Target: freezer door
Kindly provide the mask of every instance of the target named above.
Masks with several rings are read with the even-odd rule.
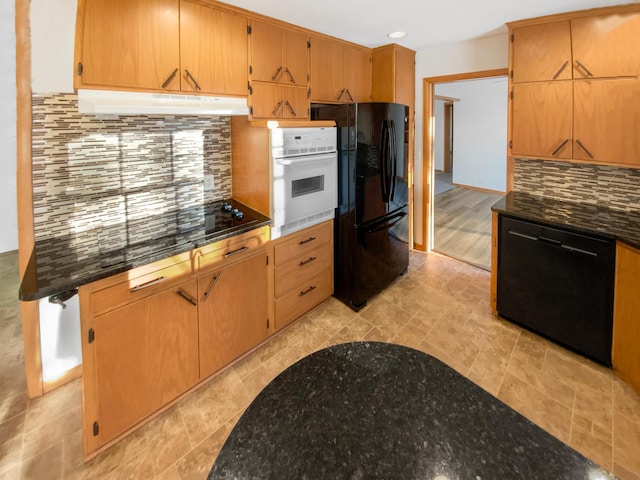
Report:
[[[409,259],[408,238],[408,207],[406,206],[385,216],[352,228],[352,258],[353,264],[350,297],[350,306],[357,310],[363,307],[369,299],[392,283],[396,278],[406,271]]]

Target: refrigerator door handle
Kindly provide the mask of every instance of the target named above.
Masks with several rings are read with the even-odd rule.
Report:
[[[374,233],[392,228],[398,222],[408,215],[406,212],[400,212],[385,219],[385,222],[372,227],[366,230],[368,234]]]
[[[381,176],[381,182],[382,198],[384,203],[389,203],[389,196],[387,178],[387,157],[389,149],[389,142],[390,140],[388,128],[387,121],[383,120],[381,129],[380,150],[381,156],[380,160]]]
[[[395,123],[390,119],[390,156],[392,169],[388,184],[391,188],[390,196],[390,201],[393,201],[395,192],[397,171],[397,153],[396,134]]]

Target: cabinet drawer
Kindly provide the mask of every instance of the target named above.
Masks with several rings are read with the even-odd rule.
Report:
[[[307,282],[307,281],[321,273],[323,270],[330,269],[332,264],[332,254],[330,244],[327,243],[307,253],[304,253],[277,267],[275,275],[275,297],[278,298],[285,294],[292,289]]]
[[[158,292],[189,277],[192,273],[192,266],[190,261],[185,261],[141,275],[136,276],[136,270],[132,270],[130,273],[131,278],[124,282],[96,291],[91,294],[91,313],[93,316],[101,314],[114,309],[125,304],[136,301]]]
[[[198,266],[200,270],[210,266],[215,265],[225,260],[240,256],[244,253],[269,241],[269,237],[268,226],[242,234],[222,241],[216,242],[200,249],[198,259]]]
[[[275,266],[281,265],[290,260],[301,255],[308,254],[322,244],[330,242],[332,235],[332,222],[328,222],[317,227],[310,228],[296,234],[293,234],[286,237],[292,237],[275,245]]]
[[[326,269],[318,275],[288,293],[282,297],[276,300],[275,305],[276,329],[281,328],[309,310],[327,298],[332,294],[332,273],[331,269]]]

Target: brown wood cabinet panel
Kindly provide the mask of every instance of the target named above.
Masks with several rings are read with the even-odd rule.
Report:
[[[306,255],[320,246],[331,241],[333,233],[332,228],[332,222],[322,224],[317,227],[311,227],[300,232],[288,235],[280,240],[275,247],[275,265],[279,266],[292,259],[301,255]]]
[[[640,166],[640,105],[640,81],[636,79],[613,79],[609,80],[574,81],[574,134],[573,159],[621,164],[632,166]]]
[[[310,64],[311,100],[321,102],[339,102],[344,93],[343,62],[343,44],[321,37],[311,37]]]
[[[282,328],[327,298],[332,294],[332,269],[327,269],[303,283],[275,301],[276,330]]]
[[[405,49],[397,49],[396,56],[396,73],[395,102],[409,106],[413,112],[415,98],[415,52]]]
[[[344,86],[352,96],[347,95],[342,99],[346,101],[367,102],[371,100],[371,54],[369,50],[345,46],[343,51],[344,75]]]
[[[196,384],[198,380],[198,308],[178,293],[180,292],[195,301],[197,292],[196,281],[193,280],[148,298],[128,305],[93,319],[95,339],[92,343],[94,355],[95,375],[95,385],[85,385],[85,395],[96,395],[98,407],[99,443],[103,444],[131,427]]]
[[[512,125],[511,154],[516,155],[562,158],[572,158],[572,82],[567,81],[562,82],[546,82],[531,84],[519,84],[513,85],[512,113],[511,119]]]
[[[250,36],[252,48],[251,73],[253,81],[280,83],[283,72],[283,58],[282,51],[283,45],[281,28],[271,23],[252,20],[251,25],[251,36]]]
[[[127,88],[179,90],[181,85],[177,74],[174,79],[162,88],[163,83],[180,64],[179,39],[179,0],[84,0],[84,16],[83,20],[82,53],[82,75],[77,78],[81,85],[100,85]]]
[[[571,19],[571,31],[573,42],[573,48],[574,78],[630,76],[636,76],[640,74],[640,13],[635,12]],[[584,67],[578,67],[577,62],[581,63]]]
[[[198,3],[182,0],[180,6],[180,43],[181,65],[181,90],[199,93],[210,93],[226,95],[247,95],[248,68],[247,18],[227,13]]]
[[[612,362],[614,370],[640,394],[640,339],[640,295],[638,295],[638,285],[640,285],[640,251],[619,242],[617,246],[613,333]]]
[[[309,69],[309,48],[308,44],[309,38],[307,34],[300,32],[291,30],[283,29],[282,34],[283,43],[282,56],[282,61],[285,70],[283,74],[282,83],[290,85],[307,86],[310,74]]]
[[[572,79],[571,32],[569,20],[561,21],[520,27],[513,30],[512,63],[513,83],[540,81]]]
[[[262,250],[243,260],[198,278],[198,297],[200,304],[199,332],[200,360],[200,378],[206,378],[258,344],[267,337],[267,271],[266,252]]]
[[[252,99],[253,104],[252,119],[309,119],[309,101],[307,97],[307,89],[304,87],[286,86],[277,84],[255,82],[251,85],[253,90]]]
[[[282,97],[284,104],[282,115],[282,119],[309,119],[309,108],[308,91],[306,87],[286,86],[282,86]]]
[[[327,243],[309,252],[298,256],[292,259],[285,264],[277,268],[275,275],[275,297],[277,298],[281,296],[298,285],[317,275],[321,272],[332,267],[332,258],[333,252],[330,244]]]

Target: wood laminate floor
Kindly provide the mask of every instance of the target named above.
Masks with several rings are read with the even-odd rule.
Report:
[[[434,239],[434,250],[438,252],[490,271],[491,239],[491,206],[503,196],[502,194],[485,192],[458,186],[435,196]]]

